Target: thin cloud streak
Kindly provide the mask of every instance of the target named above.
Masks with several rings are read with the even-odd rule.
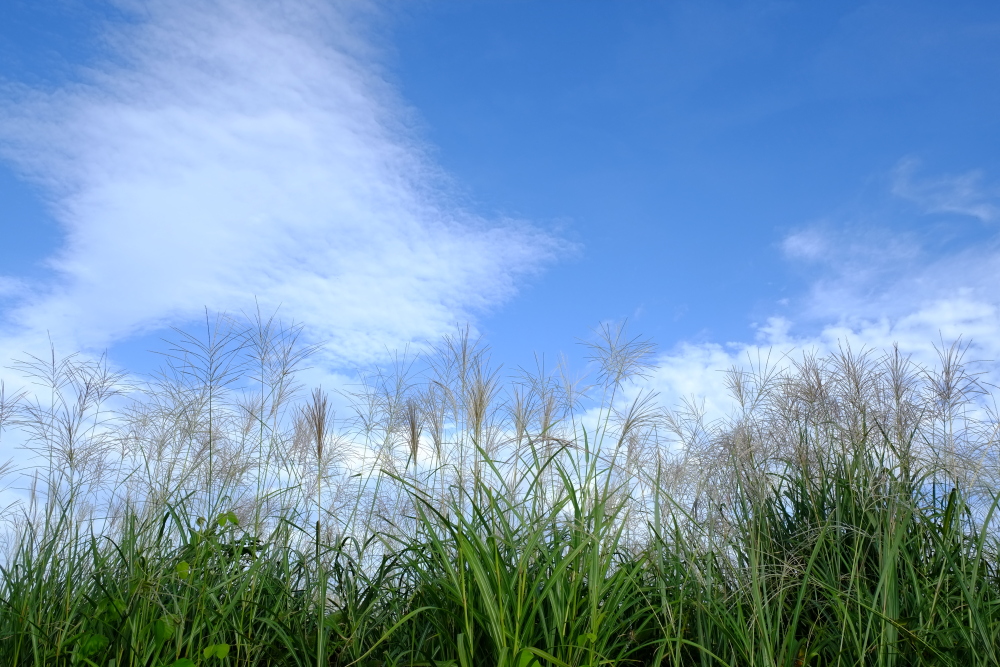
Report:
[[[947,213],[969,216],[984,222],[992,222],[1000,218],[1000,207],[994,202],[999,192],[994,188],[990,189],[983,185],[983,174],[977,170],[957,175],[945,175],[934,178],[917,179],[916,174],[921,162],[914,158],[905,158],[899,162],[893,171],[892,194],[916,204],[926,213]]]
[[[29,340],[48,330],[64,345],[97,349],[136,334],[191,320],[205,307],[229,310],[281,307],[283,316],[303,322],[312,336],[328,341],[334,364],[367,363],[412,341],[431,339],[511,297],[522,280],[568,249],[560,239],[519,221],[482,219],[451,203],[440,186],[446,181],[405,126],[409,112],[379,75],[372,46],[361,37],[368,5],[299,2],[159,0],[143,4],[136,23],[109,26],[113,55],[87,72],[80,83],[48,92],[11,84],[0,108],[0,152],[26,176],[45,186],[66,242],[48,262],[55,275],[51,284],[31,285],[5,313],[7,339]],[[8,300],[17,277],[3,278]]]

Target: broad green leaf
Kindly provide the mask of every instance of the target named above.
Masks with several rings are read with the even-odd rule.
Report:
[[[172,622],[168,619],[159,619],[154,622],[154,635],[157,641],[161,643],[166,641],[173,637],[175,628]]]
[[[230,648],[229,644],[223,643],[208,646],[203,651],[203,656],[207,659],[214,657],[219,659],[223,659],[228,656]]]
[[[171,663],[163,667],[196,667],[196,665],[193,661],[188,658],[180,658]]]
[[[92,634],[84,637],[80,642],[78,650],[82,656],[87,657],[92,655],[106,648],[109,644],[109,640],[106,636],[99,634]]]
[[[520,653],[518,657],[517,667],[541,667],[539,663],[532,652],[527,649],[523,649]]]

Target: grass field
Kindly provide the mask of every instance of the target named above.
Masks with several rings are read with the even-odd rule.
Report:
[[[101,362],[74,357],[21,360],[15,367],[34,389],[0,400],[5,445],[18,443],[31,466],[10,464],[6,480],[20,501],[8,509],[0,587],[0,665],[183,666],[198,665],[432,665],[522,667],[597,665],[827,666],[1000,665],[1000,573],[998,569],[996,419],[989,409],[991,393],[962,362],[961,346],[943,347],[937,368],[922,368],[894,351],[841,352],[821,357],[800,352],[728,374],[734,411],[712,422],[692,406],[667,411],[631,383],[648,371],[654,348],[609,326],[592,349],[595,374],[589,387],[545,367],[504,375],[490,365],[488,351],[462,332],[445,339],[434,353],[367,376],[348,398],[351,413],[336,417],[330,396],[298,387],[295,375],[312,350],[298,345],[298,331],[261,318],[247,323],[209,321],[204,338],[179,334],[162,373],[138,384]]]

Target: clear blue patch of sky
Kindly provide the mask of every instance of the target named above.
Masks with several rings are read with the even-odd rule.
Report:
[[[110,2],[102,0],[5,0],[0,5],[0,80],[14,81],[37,88],[44,88],[78,80],[80,71],[96,58],[106,57],[110,54],[105,48],[105,28],[108,20],[125,21],[129,15]]]
[[[47,210],[38,192],[29,186],[10,170],[0,164],[0,264],[0,276],[16,277],[27,280],[41,280],[48,276],[45,261],[61,241],[60,230]]]

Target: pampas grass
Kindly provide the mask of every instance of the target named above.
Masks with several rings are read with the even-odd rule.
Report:
[[[921,367],[897,351],[800,352],[729,371],[734,412],[714,422],[693,402],[668,410],[635,383],[652,369],[653,344],[610,325],[599,330],[589,353],[597,371],[590,387],[540,360],[533,369],[504,374],[466,328],[446,338],[432,351],[359,376],[359,385],[335,399],[318,387],[307,392],[296,379],[313,349],[300,344],[300,330],[257,315],[247,321],[207,317],[203,333],[178,332],[159,373],[140,381],[112,369],[105,359],[51,356],[19,360],[13,367],[28,385],[24,392],[0,391],[0,419],[5,443],[19,442],[21,467],[3,470],[20,501],[8,508],[0,583],[0,663],[12,665],[166,666],[221,665],[427,665],[523,667],[622,665],[710,665],[785,667],[812,665],[992,665],[1000,662],[1000,582],[998,570],[996,418],[988,409],[993,395],[963,359],[963,345],[944,346],[936,369]]]

